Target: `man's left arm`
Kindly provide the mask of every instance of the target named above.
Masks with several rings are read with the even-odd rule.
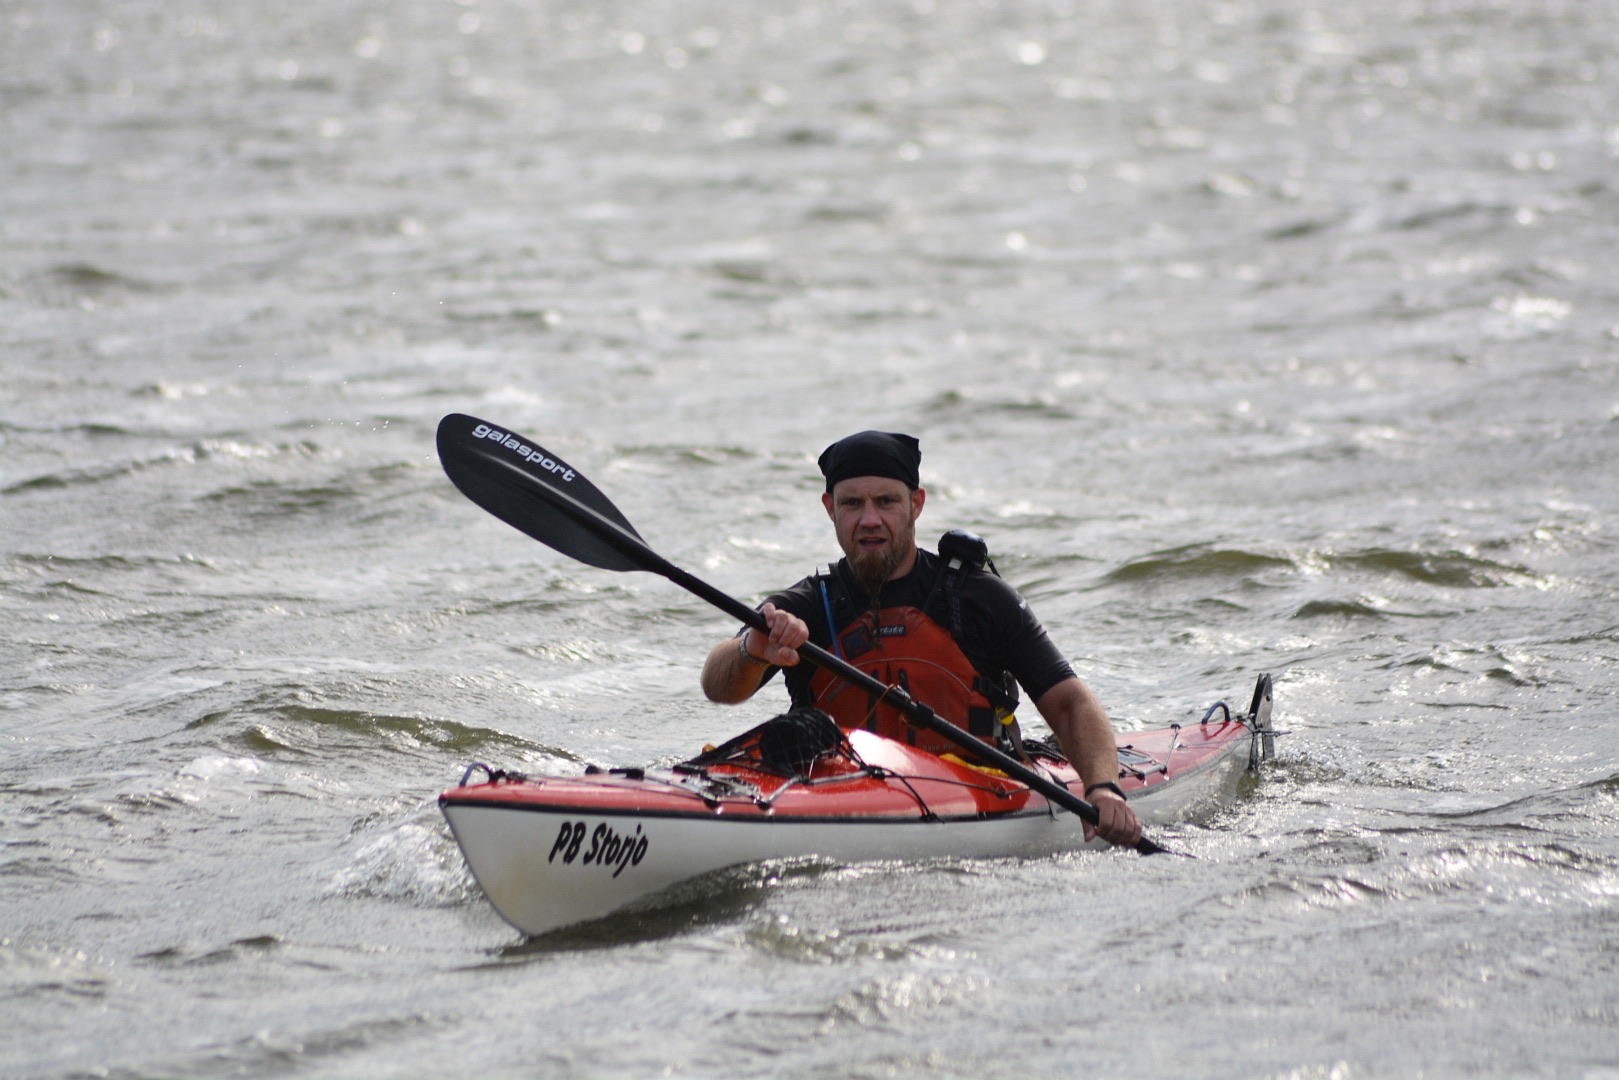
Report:
[[[1055,734],[1063,751],[1078,772],[1084,786],[1117,781],[1119,770],[1116,739],[1104,709],[1087,685],[1076,676],[1060,681],[1042,694],[1035,703],[1040,713]],[[1101,788],[1084,797],[1098,810],[1099,820],[1095,833],[1113,844],[1133,847],[1140,837],[1141,827],[1133,811],[1123,799],[1108,789]]]

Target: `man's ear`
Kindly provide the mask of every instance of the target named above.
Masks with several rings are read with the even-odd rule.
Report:
[[[925,503],[926,495],[925,489],[919,487],[912,492],[913,519],[919,516]]]
[[[829,519],[834,519],[834,512],[832,496],[828,491],[821,495],[822,502]]]

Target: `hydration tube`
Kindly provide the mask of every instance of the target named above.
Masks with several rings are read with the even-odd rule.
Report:
[[[834,653],[839,660],[847,660],[844,656],[838,636],[838,630],[834,623],[833,613],[825,578],[818,576],[817,581],[822,601],[830,638]]]

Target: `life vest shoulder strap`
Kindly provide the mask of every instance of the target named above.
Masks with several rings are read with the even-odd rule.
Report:
[[[940,570],[922,610],[947,628],[958,645],[966,639],[959,585],[967,575],[988,572],[999,578],[998,570],[989,555],[987,542],[981,537],[965,530],[956,529],[945,533],[938,542]],[[1017,685],[1005,670],[980,673],[981,686],[975,687],[1001,711],[1012,714],[1019,704]]]

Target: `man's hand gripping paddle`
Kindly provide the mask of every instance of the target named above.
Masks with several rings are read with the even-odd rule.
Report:
[[[512,526],[577,561],[612,571],[647,571],[660,575],[744,623],[768,635],[769,629],[761,613],[678,567],[651,550],[620,511],[577,470],[534,443],[502,427],[462,414],[449,414],[439,423],[436,445],[446,474],[469,499]],[[924,703],[913,700],[903,689],[886,685],[810,642],[797,649],[801,658],[896,706],[913,725],[936,733],[982,763],[1002,771],[1093,826],[1099,821],[1096,808],[1064,787],[938,716]],[[1141,855],[1168,851],[1143,835],[1134,847]]]

